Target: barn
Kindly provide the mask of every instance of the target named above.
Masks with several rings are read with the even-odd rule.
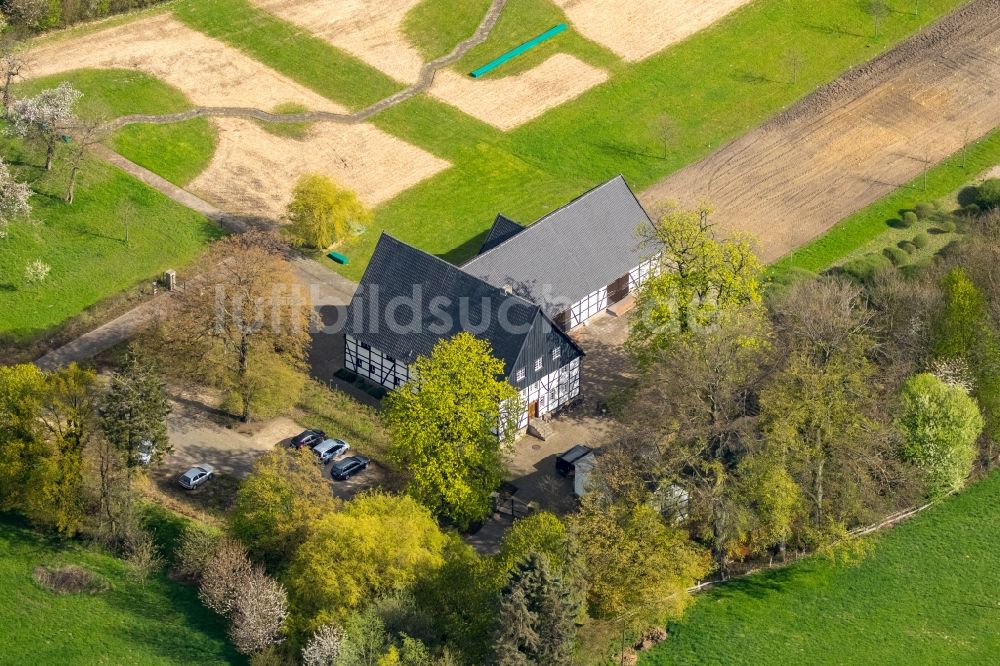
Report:
[[[503,361],[505,377],[520,393],[525,410],[521,417],[521,428],[531,419],[551,413],[580,395],[580,365],[584,353],[567,333],[631,294],[656,267],[655,251],[640,246],[635,230],[650,220],[622,176],[615,177],[526,227],[499,214],[474,258],[460,268],[383,233],[347,312],[345,335],[345,368],[392,390],[407,381],[415,358],[429,354],[437,342],[465,330],[490,342],[494,355]]]
[[[480,280],[445,261],[383,233],[347,312],[347,327],[345,331],[345,367],[392,390],[409,380],[409,369],[418,356],[428,356],[437,342],[464,330],[490,342],[494,355],[503,362],[506,379],[519,391],[525,409],[520,418],[520,428],[527,427],[529,419],[551,413],[577,396],[580,391],[580,365],[584,351],[535,304]]]
[[[619,175],[587,192],[528,226],[523,226],[502,215],[497,217],[478,255],[462,266],[464,271],[496,287],[509,290],[536,304],[564,330],[572,330],[625,298],[639,286],[656,267],[656,251],[640,246],[635,231],[651,221],[623,177]]]

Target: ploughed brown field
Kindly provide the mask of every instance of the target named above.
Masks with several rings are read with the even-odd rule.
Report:
[[[764,260],[772,261],[821,234],[842,219],[919,176],[928,164],[937,162],[1000,125],[1000,0],[978,0],[880,57],[856,69],[801,101],[789,110],[696,163],[673,174],[646,190],[640,198],[651,212],[672,199],[688,206],[705,198],[715,210],[713,219],[724,233],[743,232],[756,237]]]

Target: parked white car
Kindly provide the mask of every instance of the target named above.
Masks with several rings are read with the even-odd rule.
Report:
[[[190,490],[197,488],[209,480],[214,477],[215,468],[210,465],[205,464],[193,467],[179,477],[179,484],[183,487]]]
[[[317,455],[319,464],[324,464],[344,454],[350,449],[350,445],[345,441],[338,439],[327,439],[312,448],[313,452]]]

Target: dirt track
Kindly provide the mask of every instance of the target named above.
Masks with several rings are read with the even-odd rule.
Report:
[[[851,213],[866,206],[919,175],[927,164],[938,161],[1000,125],[1000,0],[978,0],[892,50],[829,84],[766,124],[646,190],[640,198],[650,211],[669,199],[688,204],[706,198],[715,209],[714,220],[723,232],[741,231],[757,237],[764,260],[772,261],[814,238]]]

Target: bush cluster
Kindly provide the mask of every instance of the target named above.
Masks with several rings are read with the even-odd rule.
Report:
[[[898,247],[891,247],[884,248],[883,253],[894,266],[900,266],[908,262],[908,254],[902,249]]]
[[[8,24],[20,32],[36,32],[63,27],[91,19],[100,18],[161,3],[166,0],[0,0],[0,8]]]

